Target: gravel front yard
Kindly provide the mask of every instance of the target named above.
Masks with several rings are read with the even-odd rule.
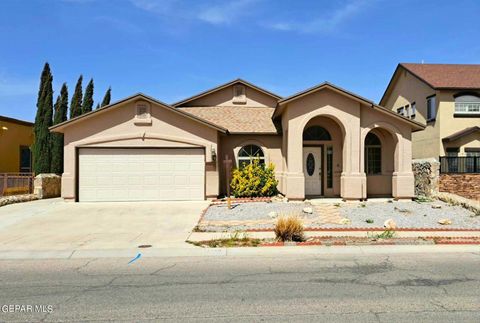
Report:
[[[272,229],[277,220],[271,216],[274,211],[277,216],[295,214],[301,216],[306,228],[334,228],[338,229],[361,228],[375,228],[382,227],[387,219],[393,219],[396,223],[398,228],[418,228],[480,229],[480,216],[476,216],[471,212],[459,206],[453,206],[440,201],[419,203],[415,202],[377,202],[355,203],[324,203],[311,205],[307,202],[274,202],[270,203],[264,202],[258,202],[234,204],[234,209],[228,210],[225,204],[209,206],[197,228],[203,231],[239,231],[251,229]],[[453,222],[449,225],[442,225],[437,222],[442,219],[448,219]],[[308,214],[301,211],[307,207],[311,207],[313,212]],[[346,225],[345,219],[349,220]]]

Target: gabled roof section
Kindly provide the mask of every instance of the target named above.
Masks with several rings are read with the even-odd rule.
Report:
[[[313,93],[321,90],[328,89],[350,98],[373,108],[381,112],[389,115],[403,122],[410,124],[415,131],[422,130],[426,127],[424,125],[416,121],[409,119],[394,112],[386,108],[376,104],[374,102],[354,93],[328,82],[323,82],[323,83],[292,95],[283,99],[279,101],[276,109],[273,115],[273,119],[278,116],[282,113],[282,108],[288,103]]]
[[[108,105],[84,114],[50,127],[49,130],[57,131],[62,129],[72,124],[92,117],[99,113],[103,113],[116,107],[124,103],[130,102],[135,100],[142,99],[151,103],[159,105],[171,111],[215,129],[221,132],[226,133],[228,132],[227,129],[212,123],[197,116],[190,114],[186,113],[167,104],[142,93],[138,93]]]
[[[178,107],[192,101],[210,94],[216,92],[233,85],[239,83],[252,88],[258,91],[276,99],[277,100],[281,99],[282,97],[269,91],[255,85],[240,78],[236,79],[208,90],[204,91],[193,96],[172,104],[173,107]]]
[[[380,104],[384,104],[387,95],[390,91],[400,70],[405,70],[434,90],[449,89],[463,89],[467,90],[480,89],[480,64],[429,64],[407,63],[398,64],[380,101]]]
[[[469,127],[457,132],[453,134],[443,138],[442,141],[447,142],[452,142],[473,133],[480,132],[480,127],[478,126],[472,126],[474,127]]]

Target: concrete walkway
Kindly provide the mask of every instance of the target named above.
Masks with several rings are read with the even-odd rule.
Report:
[[[70,253],[75,250],[133,249],[141,245],[151,245],[156,248],[195,248],[184,242],[197,222],[202,211],[208,205],[208,201],[192,202],[156,202],[114,203],[77,203],[65,202],[61,199],[50,199],[9,205],[0,208],[0,251],[60,251]]]

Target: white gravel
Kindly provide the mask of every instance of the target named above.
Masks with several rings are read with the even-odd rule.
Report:
[[[355,203],[343,203],[336,204],[341,217],[350,219],[351,224],[322,224],[322,218],[314,206],[312,214],[302,213],[303,208],[312,206],[308,203],[302,202],[291,202],[287,203],[279,202],[258,202],[234,204],[233,209],[228,210],[225,204],[210,206],[199,225],[199,230],[212,231],[240,231],[250,229],[272,229],[274,224],[268,213],[275,212],[279,215],[286,215],[295,214],[311,220],[311,227],[332,228],[375,228],[382,227],[387,219],[393,219],[396,223],[398,228],[449,228],[480,229],[480,216],[477,216],[472,212],[459,206],[453,206],[440,201],[418,203],[413,202],[377,202]],[[206,221],[245,221],[245,224],[221,224],[209,225]],[[442,219],[451,219],[452,225],[442,225],[437,222]],[[440,208],[432,208],[432,205],[440,206]],[[257,220],[264,223],[251,223]],[[366,220],[372,220],[372,223],[367,223]]]

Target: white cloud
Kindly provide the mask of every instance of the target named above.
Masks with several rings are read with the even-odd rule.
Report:
[[[182,19],[198,21],[214,25],[229,24],[243,16],[251,12],[251,5],[260,0],[244,0],[222,1],[199,1],[187,3],[180,0],[130,0],[133,5],[140,9],[168,18]]]
[[[286,31],[297,31],[305,33],[316,33],[314,32],[326,33],[331,32],[338,28],[348,20],[362,11],[374,1],[371,0],[351,0],[344,5],[323,16],[309,20],[300,22],[296,21],[288,22],[277,22],[266,24],[265,26],[273,30]]]

